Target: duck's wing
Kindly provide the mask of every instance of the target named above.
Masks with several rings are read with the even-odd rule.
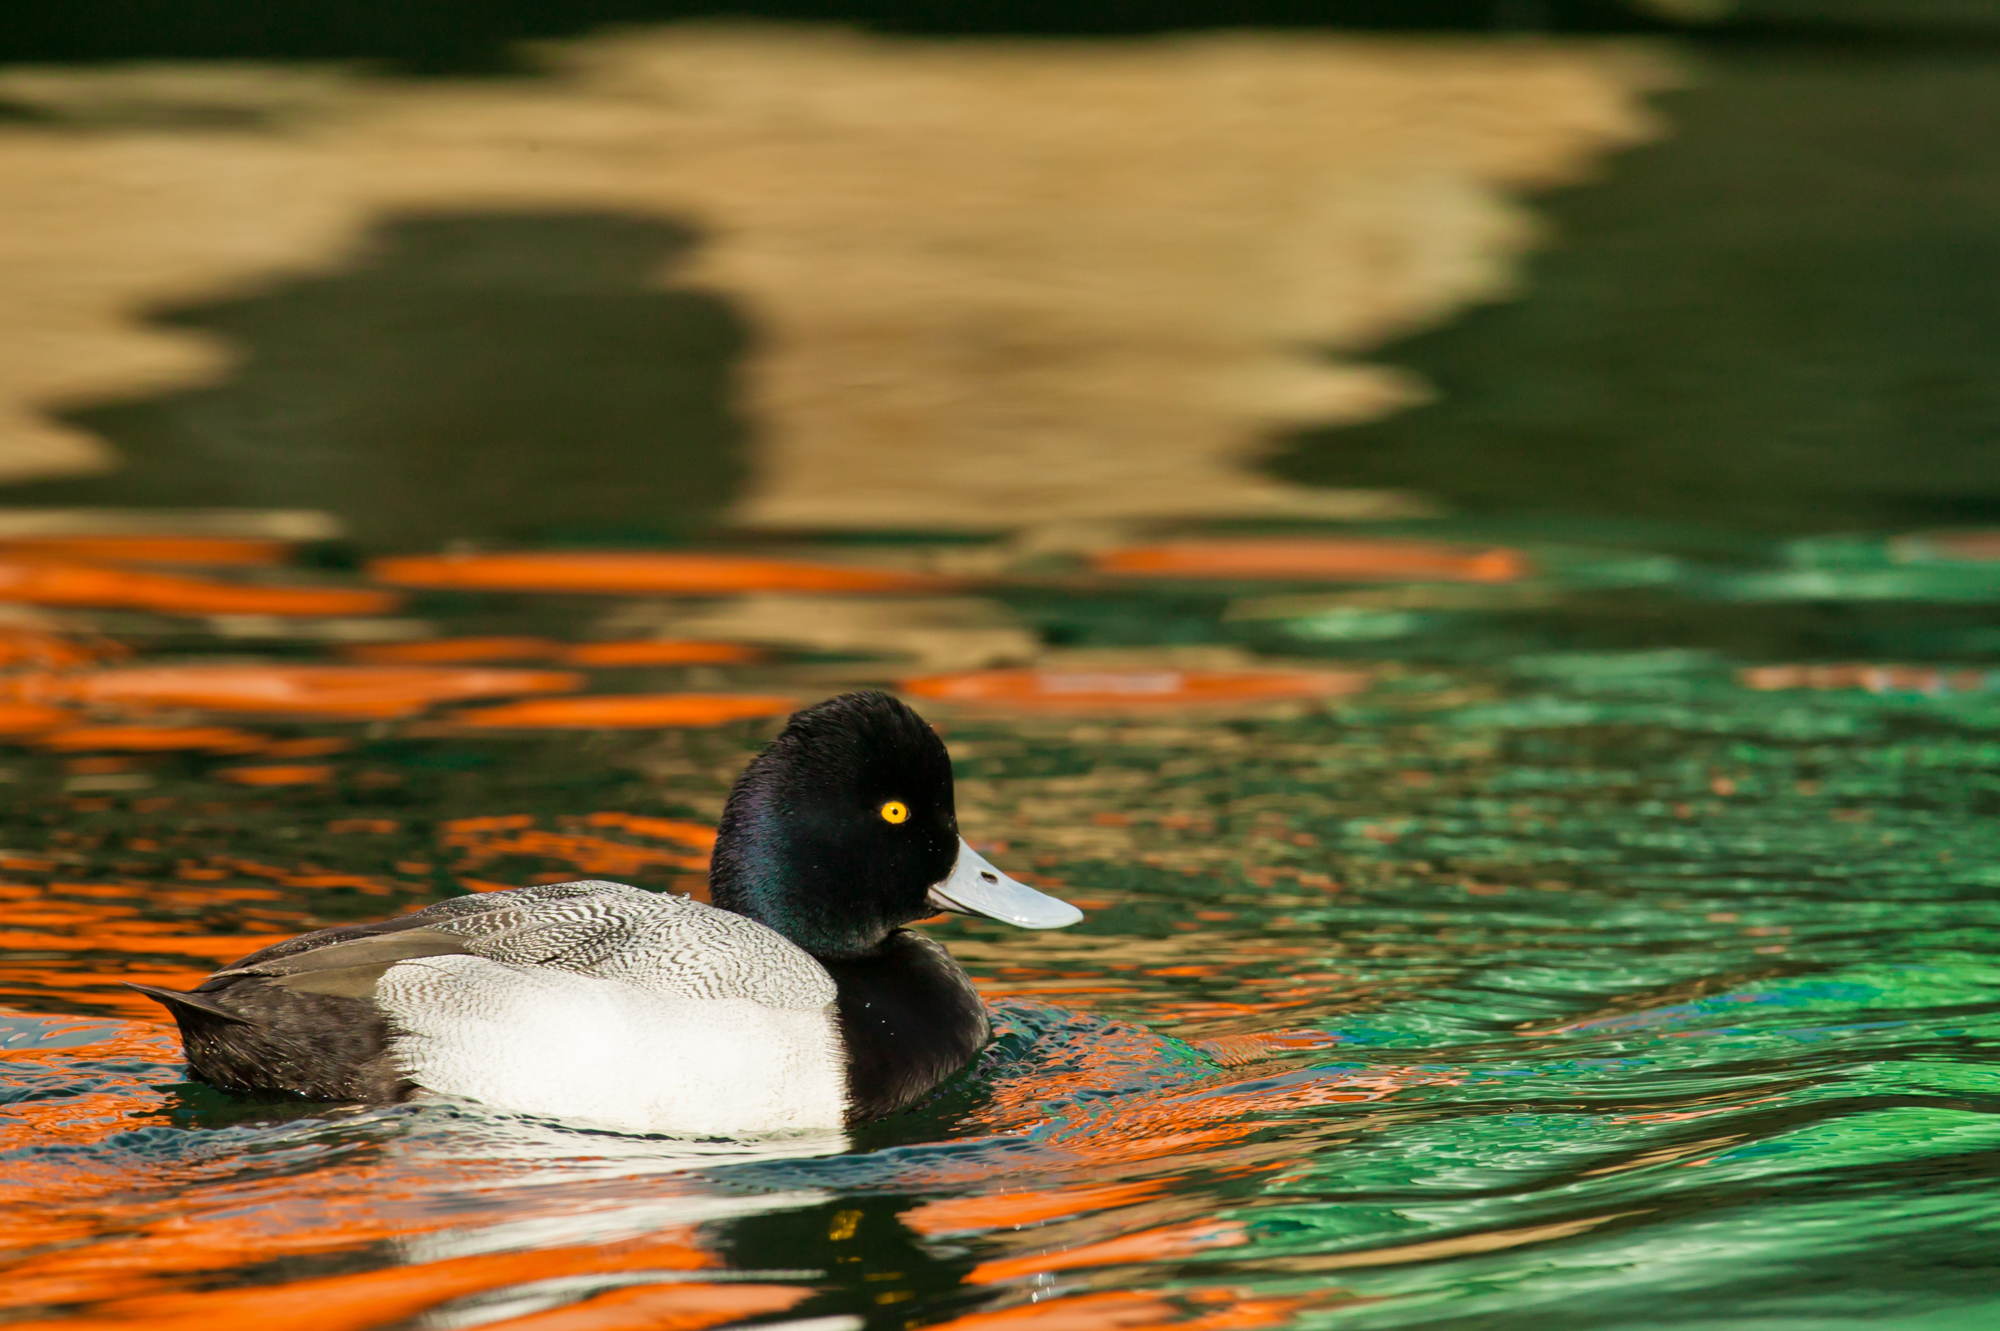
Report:
[[[262,949],[219,969],[189,993],[134,985],[167,1007],[179,1024],[190,1063],[201,1078],[234,1090],[289,1090],[312,1098],[395,1100],[414,1088],[388,1053],[392,1022],[378,1000],[382,979],[396,965],[448,957],[476,958],[514,972],[574,973],[683,999],[745,999],[764,1008],[823,1009],[835,1000],[833,981],[808,954],[761,924],[693,901],[610,882],[583,880],[456,898],[386,922],[318,930]],[[461,964],[455,974],[494,974]]]
[[[231,976],[264,976],[293,991],[364,997],[391,964],[425,957],[465,954],[511,965],[578,973],[693,999],[738,998],[781,1008],[819,1008],[835,999],[832,981],[810,955],[764,925],[685,897],[665,895],[606,880],[536,886],[454,899],[390,921],[318,931],[254,953],[215,973],[197,992]]]
[[[809,954],[773,930],[747,918],[685,897],[651,892],[620,884],[594,881],[552,886],[574,890],[573,896],[528,897],[546,888],[523,889],[519,900],[488,911],[457,917],[433,927],[467,938],[471,954],[502,963],[578,973],[688,999],[742,999],[780,1009],[820,1009],[837,997],[832,979]]]

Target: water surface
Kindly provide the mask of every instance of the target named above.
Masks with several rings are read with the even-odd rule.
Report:
[[[997,1014],[994,1045],[925,1106],[838,1139],[737,1145],[612,1136],[446,1103],[377,1108],[241,1101],[187,1081],[170,1028],[119,980],[185,985],[219,963],[296,930],[399,912],[463,890],[589,875],[698,892],[705,840],[730,779],[777,719],[689,729],[480,731],[432,711],[343,721],[174,711],[149,720],[250,737],[152,754],[23,734],[11,755],[0,945],[4,1307],[15,1325],[612,1328],[805,1319],[836,1326],[1356,1327],[1988,1324],[2000,1189],[1992,804],[2000,783],[2000,707],[1979,664],[2000,579],[1978,561],[1912,561],[1907,542],[1764,546],[1732,565],[1527,540],[1534,576],[1511,585],[1225,586],[1021,576],[988,590],[1091,669],[1172,671],[1201,653],[1365,670],[1368,687],[1342,698],[1236,709],[929,710],[954,749],[964,830],[998,862],[1084,906],[1084,924],[1046,935],[957,919],[929,926],[967,965]],[[761,663],[589,671],[592,692],[731,689],[812,698],[899,673],[895,664],[783,655]],[[602,598],[436,595],[415,605],[438,626],[576,634],[618,612]],[[165,618],[122,639],[140,662],[325,660],[330,647],[206,638]],[[15,691],[94,667],[48,661],[12,671]],[[1829,659],[1901,667],[1805,670]],[[1884,641],[1931,645],[1889,662]]]

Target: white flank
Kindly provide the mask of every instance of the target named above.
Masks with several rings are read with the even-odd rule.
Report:
[[[400,1031],[393,1052],[415,1082],[434,1092],[613,1131],[728,1138],[841,1127],[845,1100],[844,1057],[831,1004],[810,1008],[775,1007],[742,997],[696,998],[591,975],[500,962],[468,955],[450,955],[400,962],[390,968],[377,985],[376,999]]]

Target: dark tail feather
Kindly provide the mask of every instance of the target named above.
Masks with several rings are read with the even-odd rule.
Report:
[[[156,987],[130,982],[123,982],[124,986],[135,990],[162,1004],[172,1013],[178,1022],[192,1018],[198,1021],[203,1019],[218,1020],[231,1024],[252,1025],[250,1020],[231,1011],[205,995]]]

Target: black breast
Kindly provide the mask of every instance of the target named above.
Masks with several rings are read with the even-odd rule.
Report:
[[[820,962],[836,982],[838,1012],[848,1057],[849,1119],[855,1123],[908,1108],[963,1066],[991,1037],[986,1010],[968,978],[944,948],[921,934],[897,930],[870,957]]]

